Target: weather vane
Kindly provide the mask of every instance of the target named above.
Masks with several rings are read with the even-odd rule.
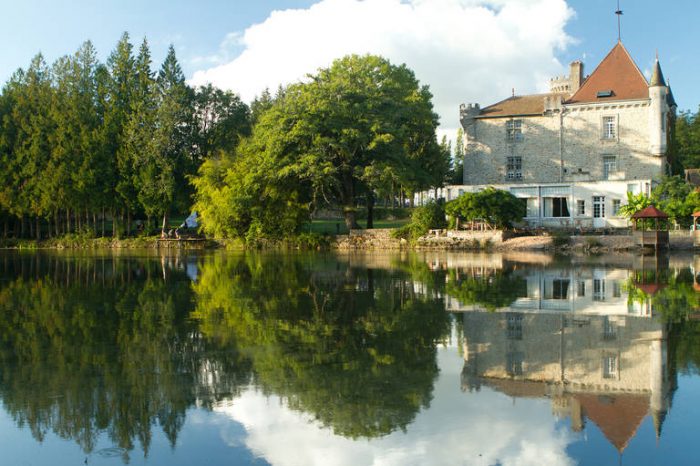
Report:
[[[623,11],[620,8],[620,0],[617,0],[617,9],[615,12],[616,16],[617,14],[618,24],[618,42],[621,42],[621,16],[623,15]]]

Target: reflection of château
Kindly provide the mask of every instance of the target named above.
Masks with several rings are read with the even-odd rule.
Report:
[[[523,274],[518,298],[509,306],[488,313],[480,304],[464,305],[452,297],[447,297],[448,310],[463,312],[465,364],[462,375],[462,388],[471,391],[486,386],[514,397],[551,397],[553,413],[561,417],[570,417],[573,431],[583,430],[587,419],[595,423],[611,443],[620,451],[624,450],[646,416],[651,416],[658,436],[670,403],[673,385],[668,366],[666,326],[652,316],[651,307],[646,304],[628,304],[627,270],[598,267],[573,269],[526,270]]]

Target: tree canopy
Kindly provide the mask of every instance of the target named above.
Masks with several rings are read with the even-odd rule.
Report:
[[[527,212],[524,203],[509,192],[489,187],[481,191],[474,193],[465,193],[446,204],[445,211],[450,217],[464,221],[481,220],[499,228],[511,227],[513,223],[521,221]]]
[[[195,89],[188,87],[172,46],[158,72],[153,69],[149,43],[144,39],[136,53],[128,35],[124,33],[104,64],[99,62],[94,45],[88,40],[72,55],[63,56],[50,66],[39,53],[26,68],[17,70],[0,92],[0,221],[4,223],[3,237],[12,226],[16,237],[55,235],[98,230],[98,215],[105,235],[105,221],[111,221],[114,236],[131,229],[131,219],[164,216],[171,212],[184,213],[190,211],[192,191],[189,180],[203,161],[222,150],[232,151],[241,139],[250,133],[249,109],[236,94],[208,87]]]
[[[396,183],[411,191],[442,186],[449,169],[449,157],[439,147],[435,134],[438,121],[433,109],[429,89],[419,84],[412,71],[404,65],[396,66],[381,57],[351,55],[336,61],[328,68],[320,70],[304,82],[292,85],[282,91],[270,102],[268,93],[256,105],[256,123],[249,140],[229,162],[216,161],[202,167],[195,183],[198,197],[198,208],[204,216],[220,217],[203,221],[207,231],[239,235],[256,233],[273,236],[282,232],[297,230],[314,208],[329,204],[342,206],[348,228],[357,228],[355,210],[361,199],[366,202],[370,217],[376,191]],[[220,209],[231,211],[224,219],[211,211]],[[275,226],[278,221],[287,221],[287,226]]]

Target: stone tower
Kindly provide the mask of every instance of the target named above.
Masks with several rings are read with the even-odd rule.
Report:
[[[649,115],[649,143],[650,141],[649,151],[651,155],[662,156],[666,154],[667,148],[669,116],[669,89],[665,82],[658,58],[655,62],[649,86],[649,96],[650,100]]]
[[[475,118],[481,113],[481,109],[478,103],[460,104],[460,123],[464,132],[464,156],[463,165],[464,169],[463,174],[463,183],[467,185],[467,170],[466,172],[467,163],[466,159],[469,153],[469,144],[474,142],[476,138],[476,122]]]

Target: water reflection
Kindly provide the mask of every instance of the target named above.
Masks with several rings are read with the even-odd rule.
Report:
[[[628,451],[644,422],[651,423],[657,439],[664,439],[664,426],[678,386],[677,373],[695,373],[700,356],[696,268],[692,258],[647,258],[627,256],[575,259],[536,255],[408,255],[172,254],[78,255],[0,254],[0,396],[4,410],[20,429],[29,429],[37,443],[52,435],[77,443],[87,456],[105,451],[99,439],[109,438],[109,454],[120,454],[124,462],[150,456],[155,436],[164,436],[176,453],[184,448],[180,438],[192,413],[221,413],[244,426],[245,435],[230,441],[275,464],[309,464],[315,457],[290,454],[300,446],[333,445],[337,457],[352,463],[385,460],[388,448],[399,462],[476,463],[520,462],[538,449],[548,449],[552,465],[577,461],[569,451],[593,425],[618,452]],[[528,402],[510,412],[508,399]],[[452,458],[442,450],[451,445]]]
[[[146,456],[149,451],[153,430],[157,425],[174,448],[188,408],[196,403],[207,405],[221,397],[234,395],[241,382],[249,381],[249,366],[232,347],[226,354],[211,354],[194,323],[188,319],[194,294],[179,261],[152,257],[68,256],[35,254],[29,255],[3,255],[0,265],[2,272],[0,286],[0,393],[4,408],[19,426],[29,428],[36,440],[41,442],[50,432],[62,438],[75,440],[86,453],[94,452],[98,436],[105,433],[127,462],[131,450],[138,444]],[[208,384],[208,373],[221,374],[216,385]]]

